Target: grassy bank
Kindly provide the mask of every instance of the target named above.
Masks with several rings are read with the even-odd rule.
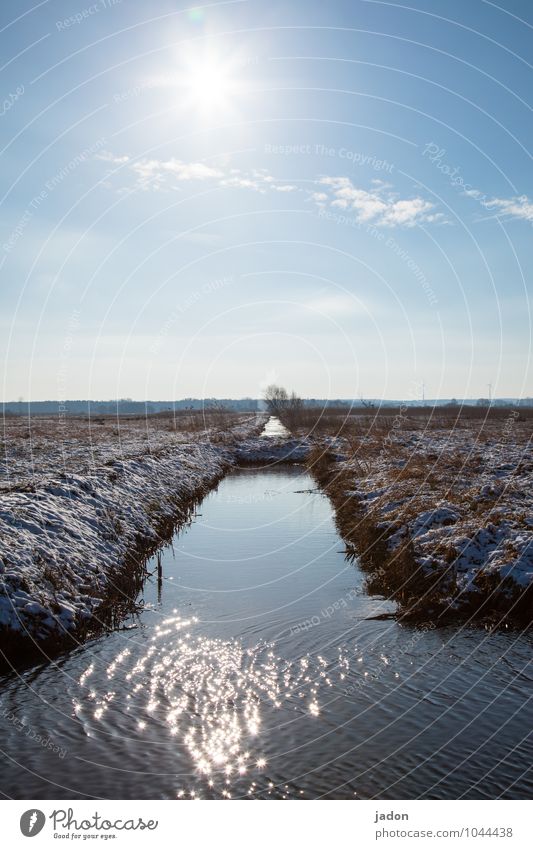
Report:
[[[533,457],[531,447],[532,411],[513,410],[400,408],[386,411],[304,410],[291,431],[315,445],[308,459],[310,469],[335,504],[339,531],[366,571],[369,590],[395,598],[404,617],[441,619],[489,616],[498,619],[518,619],[529,624],[533,615]]]
[[[235,462],[235,451],[261,430],[265,417],[226,414],[223,421],[219,410],[212,420],[203,415],[194,431],[187,430],[188,419],[161,416],[148,419],[133,418],[96,422],[83,419],[9,419],[4,427],[4,455],[0,491],[0,647],[10,659],[39,647],[45,650],[82,640],[101,628],[113,625],[131,606],[144,577],[145,559],[172,533],[177,523],[187,521],[193,508]]]

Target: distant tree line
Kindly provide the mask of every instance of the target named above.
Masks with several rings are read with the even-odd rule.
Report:
[[[301,398],[293,392],[289,394],[283,387],[273,385],[267,388],[264,398],[218,399],[185,398],[173,401],[137,401],[127,398],[112,400],[81,400],[11,401],[2,403],[2,415],[52,415],[60,413],[64,415],[148,415],[179,410],[187,410],[224,409],[228,411],[251,412],[261,409],[281,411],[285,413],[303,408],[338,408],[367,409],[398,406],[403,403],[410,407],[421,406],[420,402],[376,399],[341,399]],[[463,400],[452,399],[426,400],[425,407],[456,406],[533,407],[533,397],[528,397],[521,399],[497,398],[490,400],[486,398]]]

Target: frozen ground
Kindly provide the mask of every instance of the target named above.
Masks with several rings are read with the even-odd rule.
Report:
[[[334,439],[322,436],[317,442],[330,445],[337,456],[335,467],[336,484],[364,517],[370,518],[394,558],[408,545],[413,569],[440,578],[439,589],[444,601],[454,609],[472,605],[476,596],[509,608],[525,599],[525,590],[533,585],[533,453],[531,443],[531,421],[510,410],[504,418],[492,422],[460,421],[449,427],[438,421],[420,423],[401,416],[372,428],[361,427]]]
[[[26,636],[39,641],[73,631],[90,619],[119,579],[127,559],[157,543],[159,529],[182,512],[191,499],[202,496],[236,460],[237,449],[241,459],[246,459],[247,445],[254,460],[264,441],[257,438],[265,423],[266,415],[230,415],[219,413],[153,417],[149,419],[98,417],[90,421],[79,418],[6,418],[4,422],[0,478],[0,626],[5,637]]]
[[[368,426],[363,419],[337,432],[336,426],[319,433],[298,429],[292,437],[278,431],[265,415],[181,414],[175,421],[172,416],[112,419],[5,418],[0,469],[0,629],[7,638],[28,636],[38,641],[75,631],[94,616],[122,576],[127,559],[158,544],[161,527],[183,513],[190,501],[203,495],[233,463],[269,463],[286,459],[304,463],[312,444],[334,457],[334,487],[355,515],[367,516],[383,538],[392,557],[408,546],[414,569],[437,577],[441,598],[455,609],[471,606],[473,597],[488,598],[511,609],[533,583],[533,460],[530,423],[512,412],[495,422],[418,423],[405,416]]]

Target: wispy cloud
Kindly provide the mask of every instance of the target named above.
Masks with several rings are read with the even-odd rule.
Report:
[[[96,154],[95,157],[97,159],[119,165],[124,164],[129,161],[130,157],[126,155],[122,156],[117,156],[107,150],[103,150]]]
[[[204,181],[210,179],[217,179],[223,176],[221,171],[199,162],[191,163],[186,163],[174,158],[168,160],[146,159],[136,161],[131,165],[131,169],[135,174],[140,187],[146,189],[162,187],[170,182]]]
[[[373,224],[377,226],[395,227],[397,226],[412,227],[425,223],[444,221],[442,213],[436,212],[433,204],[419,196],[403,199],[396,193],[390,191],[390,184],[377,184],[371,191],[355,186],[348,177],[322,177],[317,183],[326,190],[312,193],[312,199],[320,206],[330,205],[332,207],[351,211],[355,213],[355,218],[361,223]]]
[[[297,186],[276,178],[265,169],[247,171],[231,167],[209,165],[203,162],[185,162],[175,158],[165,159],[143,158],[133,161],[127,156],[117,156],[103,150],[97,158],[115,165],[127,165],[128,170],[134,174],[137,187],[146,190],[158,190],[171,189],[184,182],[211,181],[220,187],[249,189],[264,194],[270,191],[286,193],[297,191]]]
[[[173,157],[168,159],[142,158],[134,160],[127,156],[116,156],[105,151],[98,154],[98,158],[115,165],[125,167],[126,172],[133,175],[135,188],[155,191],[175,190],[185,183],[200,182],[208,183],[221,188],[250,190],[264,195],[272,191],[285,194],[301,191],[298,186],[274,176],[266,169],[253,169],[247,170],[231,167],[227,161],[216,165],[203,162],[185,162]],[[432,203],[421,197],[402,198],[393,190],[391,185],[380,180],[373,180],[371,189],[358,188],[348,177],[335,177],[323,176],[317,180],[317,190],[310,193],[311,200],[321,208],[328,207],[351,211],[358,222],[379,226],[392,227],[412,227],[425,223],[445,221],[443,214],[436,211]]]
[[[533,222],[533,202],[527,196],[523,195],[506,199],[504,198],[494,198],[484,201],[483,205],[487,210],[492,211],[497,215],[513,219],[520,219]]]

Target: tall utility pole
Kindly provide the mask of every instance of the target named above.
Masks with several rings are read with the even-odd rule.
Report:
[[[422,386],[422,406],[425,406],[425,384],[423,381]]]
[[[492,400],[492,385],[489,381],[488,386],[488,394],[489,406],[491,406]]]

